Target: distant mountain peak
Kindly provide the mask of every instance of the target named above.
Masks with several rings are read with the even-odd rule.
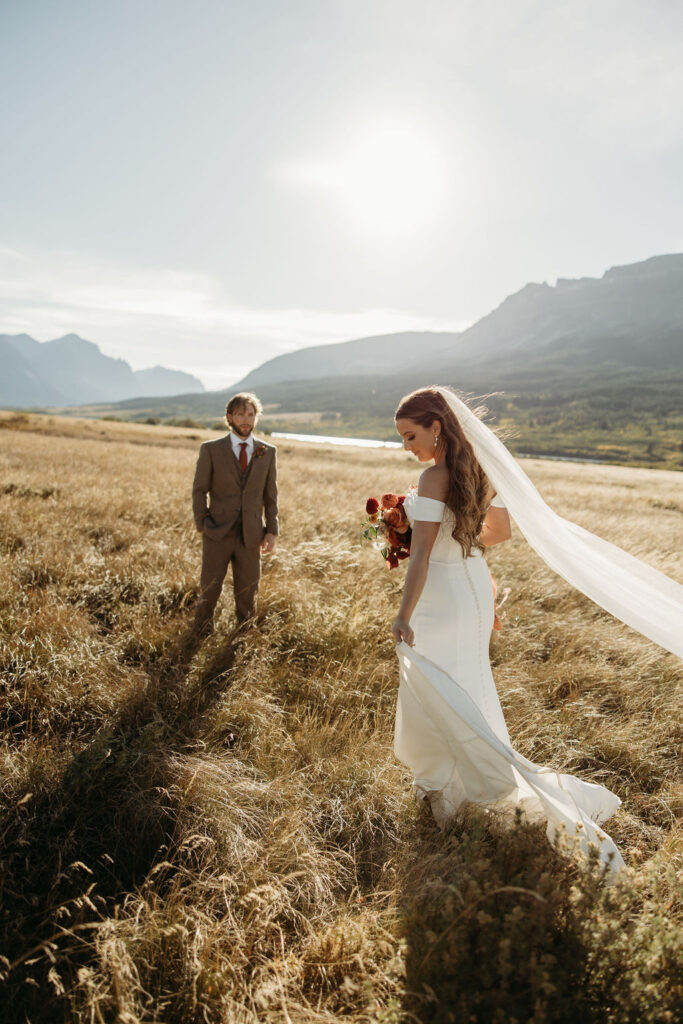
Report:
[[[83,338],[75,333],[71,332],[60,337],[44,343],[44,344],[57,347],[84,348],[91,350],[95,349],[99,352],[101,351],[98,345]]]
[[[507,297],[504,302],[519,300],[524,302],[529,300],[534,301],[540,296],[548,295],[552,293],[554,289],[552,285],[545,281],[543,282],[529,282],[516,292]]]
[[[23,408],[88,404],[128,400],[139,397],[161,397],[205,391],[201,381],[186,372],[159,367],[135,372],[124,359],[105,356],[96,344],[71,332],[55,339],[41,343],[27,335],[0,336],[3,375],[0,381],[0,405]]]
[[[607,270],[603,276],[603,280],[610,280],[630,278],[637,278],[644,279],[650,277],[664,275],[683,275],[683,253],[674,253],[654,256],[638,263],[615,266]]]
[[[29,344],[39,344],[38,342],[26,333],[22,333],[14,335],[4,335],[0,336],[9,341],[19,343],[25,342]]]
[[[556,289],[573,288],[594,284],[598,284],[600,279],[587,276],[579,278],[557,278],[555,287]]]

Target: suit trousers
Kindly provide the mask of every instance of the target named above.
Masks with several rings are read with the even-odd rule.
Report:
[[[243,543],[241,526],[237,525],[224,539],[214,540],[203,534],[203,555],[200,585],[201,591],[195,615],[195,628],[200,631],[211,628],[215,608],[221,593],[228,566],[232,564],[234,598],[238,624],[252,617],[261,571],[261,555],[259,546],[247,548]]]

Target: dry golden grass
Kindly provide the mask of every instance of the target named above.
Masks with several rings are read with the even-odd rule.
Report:
[[[609,828],[631,867],[617,888],[605,891],[597,870],[551,851],[539,827],[503,822],[471,810],[443,836],[409,794],[409,779],[391,752],[397,675],[389,626],[399,599],[403,570],[387,573],[376,554],[358,547],[359,522],[366,495],[415,482],[419,467],[400,451],[344,451],[285,443],[279,447],[283,537],[264,570],[258,629],[234,636],[231,603],[226,599],[216,635],[198,650],[188,636],[201,553],[190,515],[190,488],[197,446],[208,431],[4,415],[0,432],[0,649],[3,782],[1,827],[4,1021],[157,1022],[355,1021],[674,1021],[682,998],[681,913],[680,663],[606,615],[548,571],[518,536],[490,554],[498,584],[511,587],[505,629],[491,641],[494,670],[514,743],[527,756],[605,783],[625,801]],[[529,461],[525,466],[553,507],[682,580],[683,478],[674,473]]]

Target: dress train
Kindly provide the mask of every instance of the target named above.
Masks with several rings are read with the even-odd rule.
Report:
[[[581,850],[587,853],[591,842],[597,846],[600,858],[616,874],[624,865],[619,849],[599,825],[610,817],[622,802],[610,789],[532,763],[497,736],[465,689],[427,658],[402,643],[397,647],[400,670],[400,684],[395,729],[395,751],[397,758],[413,770],[417,794],[429,795],[434,816],[442,826],[466,800],[495,808],[521,808],[529,820],[547,820],[547,837],[554,845],[564,829],[569,836],[577,835]]]

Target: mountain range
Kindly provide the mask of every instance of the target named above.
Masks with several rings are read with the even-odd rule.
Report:
[[[216,424],[222,419],[226,398],[238,390],[255,390],[265,407],[264,429],[388,438],[393,436],[393,412],[402,393],[430,383],[448,383],[465,392],[493,395],[487,405],[515,451],[683,469],[683,254],[671,254],[608,270],[601,278],[558,279],[555,284],[529,283],[464,332],[405,332],[301,349],[266,361],[228,389],[201,393],[201,385],[191,377],[193,388],[181,385],[182,374],[157,379],[160,388],[155,393],[149,380],[143,386],[147,396],[122,399],[91,398],[86,414]],[[1,404],[39,404],[22,396],[23,377],[15,383],[3,383]],[[80,385],[67,401],[80,401],[95,388]],[[59,382],[59,360],[49,382],[55,390],[67,391]],[[131,387],[132,370],[119,360],[107,361],[127,370],[126,386]],[[17,339],[0,339],[0,359],[10,342],[17,348]],[[112,372],[109,391],[122,392]],[[41,404],[61,404],[54,395]],[[64,345],[68,338],[39,347]],[[38,343],[26,338],[29,350]]]
[[[659,255],[639,263],[611,268],[600,278],[559,279],[554,285],[532,282],[505,299],[498,307],[463,332],[406,332],[306,348],[266,361],[227,390],[162,398],[133,399],[113,405],[92,407],[89,413],[139,419],[172,419],[208,424],[220,422],[228,395],[238,390],[255,390],[265,407],[264,428],[273,430],[386,438],[394,437],[393,412],[402,393],[430,383],[448,383],[467,393],[492,395],[487,406],[515,452],[683,469],[683,254]]]
[[[265,385],[345,376],[394,375],[416,370],[424,378],[457,381],[458,375],[486,368],[493,390],[500,386],[495,378],[515,372],[532,376],[536,370],[556,367],[559,372],[584,364],[604,368],[683,369],[683,253],[653,257],[641,263],[611,268],[601,278],[559,279],[555,285],[532,283],[505,299],[495,310],[461,333],[408,332],[303,349],[271,359],[244,377],[235,388],[256,388]]]
[[[14,335],[0,335],[0,406],[14,408],[68,406],[96,402],[115,402],[139,396],[166,396],[174,394],[204,392],[204,387],[199,379],[189,374],[159,366],[135,372],[126,361],[104,355],[97,345],[72,333],[42,344],[26,334]]]

